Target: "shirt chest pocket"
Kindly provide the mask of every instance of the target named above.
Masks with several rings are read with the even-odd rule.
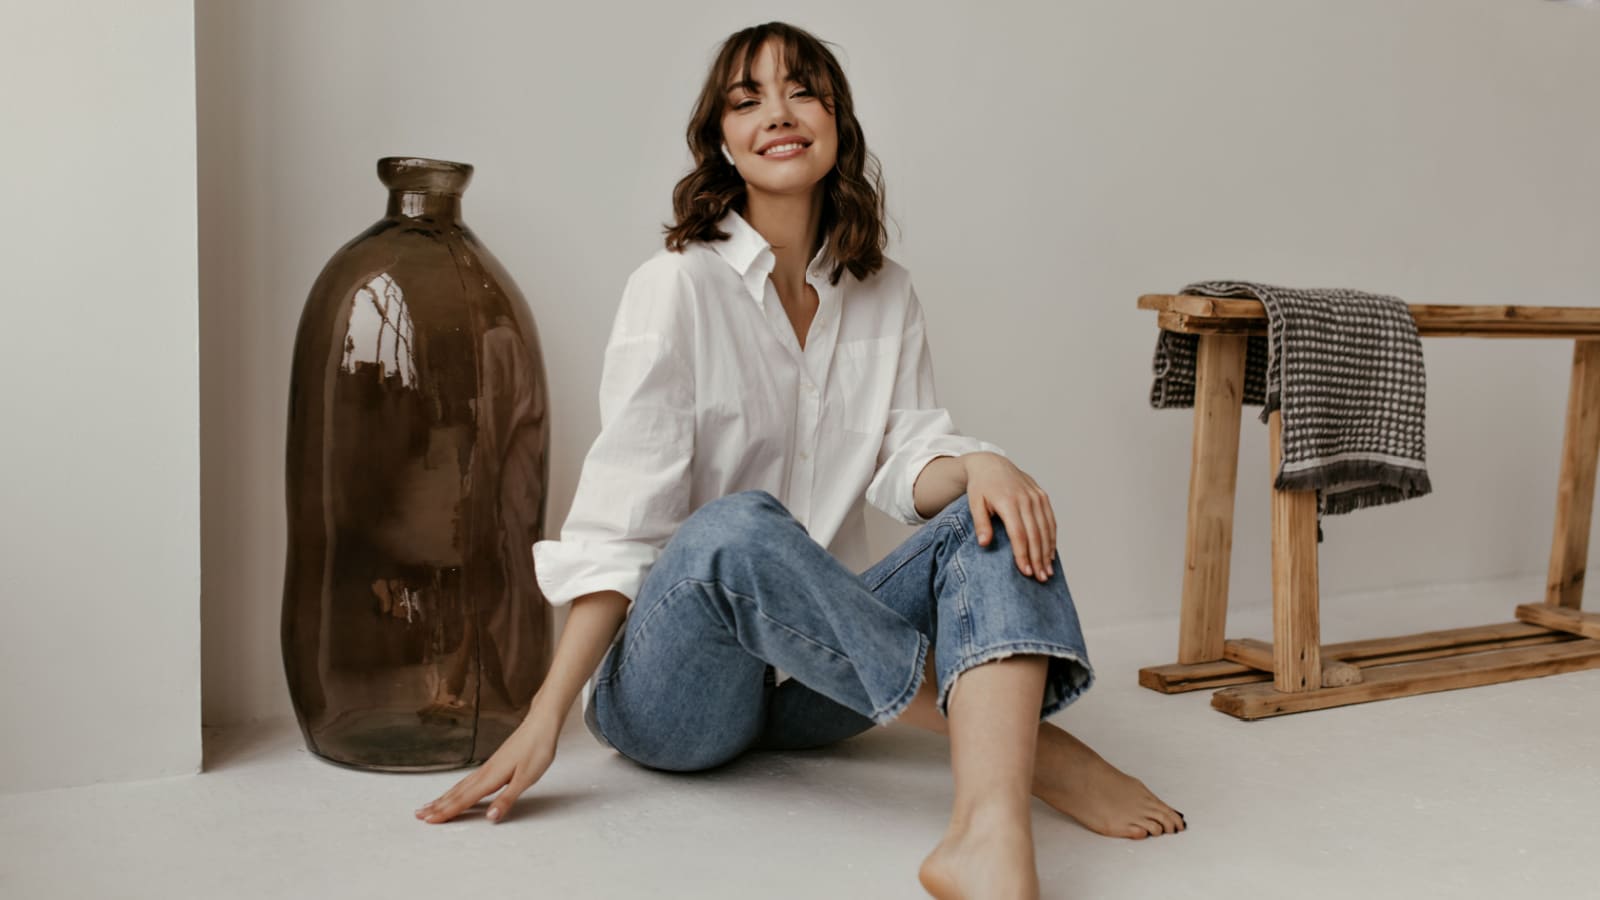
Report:
[[[830,378],[829,399],[838,414],[838,424],[845,431],[881,437],[885,431],[892,400],[897,367],[899,344],[898,338],[892,336],[843,342],[836,347],[833,374]]]

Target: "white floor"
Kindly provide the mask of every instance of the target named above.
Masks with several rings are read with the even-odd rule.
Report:
[[[941,834],[951,795],[945,738],[894,725],[816,752],[750,755],[714,772],[678,776],[641,769],[593,742],[574,712],[553,768],[500,826],[473,814],[443,826],[418,823],[410,812],[465,774],[393,775],[361,773],[324,763],[306,752],[293,722],[207,732],[207,772],[198,776],[0,796],[0,898],[393,898],[397,897],[684,898],[916,898],[916,867]],[[1136,669],[1175,658],[1176,623],[1170,619],[1087,633],[1097,686],[1055,719],[1187,815],[1189,831],[1139,842],[1099,836],[1035,801],[1035,839],[1045,898],[1378,898],[1600,897],[1600,669],[1243,723],[1209,708],[1209,692],[1165,696],[1136,686]],[[1509,620],[1513,604],[1540,598],[1540,578],[1465,587],[1326,599],[1322,616],[1326,642]],[[1271,639],[1270,612],[1264,608],[1234,611],[1227,634]]]

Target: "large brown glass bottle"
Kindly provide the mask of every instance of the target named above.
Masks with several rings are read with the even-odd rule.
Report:
[[[462,163],[394,157],[378,160],[378,176],[390,193],[385,216],[334,254],[314,283],[302,313],[293,358],[287,449],[288,540],[281,639],[289,692],[309,750],[328,761],[364,769],[430,772],[484,761],[519,724],[549,668],[551,612],[535,582],[531,545],[543,536],[548,468],[548,396],[538,333],[525,301],[505,270],[462,221],[459,207],[473,167]]]

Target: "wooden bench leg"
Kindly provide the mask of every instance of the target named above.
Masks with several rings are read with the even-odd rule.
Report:
[[[1179,635],[1178,664],[1189,664],[1223,660],[1240,430],[1247,343],[1245,335],[1203,335],[1198,338],[1193,438]]]
[[[1274,682],[1277,690],[1283,692],[1313,691],[1322,688],[1318,586],[1317,503],[1315,490],[1282,490],[1273,487],[1271,501],[1271,533],[1274,636]],[[1282,458],[1282,431],[1281,410],[1269,415],[1269,437],[1272,478],[1276,478]]]
[[[1547,605],[1575,610],[1580,608],[1585,575],[1596,474],[1597,459],[1600,455],[1600,340],[1575,340],[1553,539],[1545,601]]]

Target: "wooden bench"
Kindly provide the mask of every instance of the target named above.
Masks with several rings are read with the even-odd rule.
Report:
[[[1214,688],[1212,706],[1238,718],[1251,719],[1600,667],[1600,615],[1580,611],[1600,443],[1600,309],[1562,307],[1411,305],[1412,316],[1423,337],[1557,338],[1574,340],[1574,351],[1548,580],[1543,602],[1518,605],[1512,622],[1326,645],[1320,643],[1316,492],[1271,489],[1273,642],[1224,639],[1247,337],[1266,334],[1266,314],[1260,301],[1179,295],[1140,296],[1138,308],[1156,310],[1160,329],[1198,335],[1193,446],[1177,663],[1140,669],[1140,685],[1168,694]],[[1282,424],[1276,411],[1268,420],[1272,476],[1280,466]]]

